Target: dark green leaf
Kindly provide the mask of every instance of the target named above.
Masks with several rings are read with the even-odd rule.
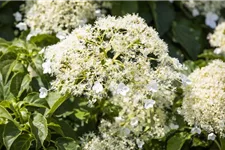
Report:
[[[170,29],[170,28],[175,17],[175,13],[173,7],[170,3],[165,1],[155,2],[151,1],[153,2],[149,2],[149,3],[151,7],[153,16],[157,30],[161,36]]]
[[[65,136],[62,130],[60,125],[54,122],[50,122],[48,125],[48,127],[56,132],[56,133],[62,135],[60,136]]]
[[[119,2],[113,2],[112,9],[112,15],[121,16],[119,15],[124,15],[130,13],[134,13],[138,11],[138,2],[136,1],[119,1],[121,2],[117,1]]]
[[[0,57],[0,71],[1,71],[4,83],[8,82],[6,81],[7,79],[6,80],[8,73],[9,75],[11,71],[10,68],[11,64],[16,60],[17,56],[16,54],[12,52],[7,52],[9,53],[6,53]]]
[[[20,91],[19,92],[18,97],[22,96],[21,95],[24,91],[29,89],[29,85],[31,81],[31,78],[29,74],[26,74],[23,79],[21,85]]]
[[[3,136],[3,140],[4,144],[8,150],[9,150],[11,146],[13,143],[21,133],[21,132],[14,123],[10,121],[9,123],[5,125]]]
[[[21,85],[24,78],[24,73],[20,73],[20,72],[16,74],[15,74],[12,79],[10,85],[10,92],[16,97],[17,97],[19,92],[20,92]]]
[[[30,135],[26,134],[23,134],[18,137],[17,138],[13,143],[11,147],[11,150],[29,150],[29,149],[31,145],[31,141],[32,143],[33,139]]]
[[[167,142],[167,146],[166,150],[181,150],[182,147],[186,140],[189,140],[191,138],[191,134],[186,132],[181,132],[179,133],[178,133],[171,137]]]
[[[182,45],[182,46],[186,51],[189,56],[193,59],[197,59],[198,54],[202,52],[203,44],[202,39],[203,41],[202,29],[198,26],[197,26],[190,21],[188,20],[182,19],[176,22],[173,22],[172,29],[175,41]]]
[[[1,2],[0,8],[2,8],[10,2],[8,1],[3,1],[5,2]]]

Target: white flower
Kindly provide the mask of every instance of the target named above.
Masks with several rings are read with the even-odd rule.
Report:
[[[97,81],[93,84],[95,85],[92,87],[92,91],[93,90],[97,93],[99,93],[103,91],[103,87],[101,83]]]
[[[201,134],[201,129],[196,126],[192,128],[191,131],[192,134],[197,134],[195,133],[200,134]]]
[[[208,140],[210,140],[214,141],[216,137],[217,136],[213,133],[209,133],[211,134],[208,134]]]
[[[124,83],[120,83],[118,86],[117,90],[116,91],[117,94],[121,94],[122,96],[126,96],[127,92],[129,92],[129,90],[130,90],[128,86],[127,87]]]
[[[149,100],[145,100],[144,107],[146,109],[153,108],[153,107],[155,103],[155,101],[151,99]]]
[[[46,88],[42,87],[39,89],[40,95],[39,93],[39,98],[45,98],[48,94],[48,90]]]
[[[100,9],[98,9],[95,11],[95,15],[98,17],[102,16],[102,13]]]
[[[136,143],[138,147],[138,148],[142,149],[142,148],[144,144],[144,142],[142,140],[138,139],[136,139]]]
[[[51,64],[50,60],[48,60],[42,64],[43,70],[43,72],[44,74],[49,73],[50,75],[51,71]]]
[[[215,54],[221,54],[222,52],[221,48],[216,48],[214,51]]]
[[[20,29],[19,30],[23,31],[21,30],[27,30],[27,25],[23,22],[21,22],[17,24],[16,27]]]
[[[38,76],[34,69],[30,66],[32,65],[29,65],[27,69],[27,70],[29,73],[31,77],[35,77]]]
[[[130,124],[132,125],[130,126],[134,126],[133,127],[138,125],[138,119],[136,118],[132,118]]]
[[[181,80],[183,85],[186,86],[191,84],[191,80],[189,79],[188,78],[186,75],[182,74],[181,76]]]
[[[124,136],[128,136],[130,133],[130,129],[126,128],[122,128],[120,131],[120,134]]]
[[[208,12],[206,15],[205,24],[212,28],[215,28],[216,26],[216,22],[219,18],[218,15],[212,12]]]
[[[178,129],[179,127],[180,126],[172,123],[168,126],[172,129]]]
[[[65,32],[58,32],[56,35],[57,38],[61,40],[65,39],[67,35]]]
[[[146,87],[149,91],[156,92],[157,92],[158,88],[158,85],[156,81],[154,80],[152,80]]]
[[[22,20],[22,16],[21,13],[17,12],[12,15],[14,16],[16,21],[18,22]]]
[[[114,119],[116,120],[114,121],[118,123],[125,120],[123,118],[119,116],[120,117],[115,117]]]
[[[198,9],[194,8],[192,11],[192,15],[195,17],[199,15],[199,13]]]

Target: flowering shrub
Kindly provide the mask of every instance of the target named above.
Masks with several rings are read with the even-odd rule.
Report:
[[[45,72],[56,76],[56,80],[51,83],[53,89],[58,91],[63,94],[69,92],[76,96],[84,96],[88,98],[91,104],[102,99],[107,99],[112,103],[122,107],[118,117],[116,117],[116,122],[106,127],[116,129],[116,131],[109,130],[111,134],[118,134],[119,130],[127,130],[136,136],[143,139],[163,137],[170,129],[166,123],[169,121],[167,117],[167,112],[165,108],[169,109],[173,103],[175,97],[176,83],[180,81],[181,74],[177,71],[182,70],[182,65],[175,59],[168,56],[168,52],[166,44],[159,38],[156,32],[145,24],[144,20],[135,15],[125,15],[127,16],[117,18],[113,17],[102,18],[97,20],[93,27],[88,25],[74,30],[66,39],[56,44],[45,49],[44,56],[47,59],[43,65]],[[171,123],[176,120],[170,120]]]
[[[64,38],[66,34],[70,33],[73,29],[81,25],[83,25],[89,22],[97,17],[104,15],[104,10],[100,8],[102,8],[101,2],[87,1],[73,1],[48,0],[46,1],[40,0],[36,1],[27,1],[25,7],[24,6],[25,13],[25,17],[24,21],[26,25],[31,28],[30,29],[32,34],[39,33],[57,33],[58,38]],[[104,3],[108,5],[106,5],[102,4],[105,6],[110,7],[109,3],[105,2]],[[19,24],[18,23],[19,28],[21,25]]]
[[[225,150],[224,115],[223,103],[224,95],[224,63],[225,59],[224,48],[224,25],[223,21],[225,8],[224,3],[217,1],[135,1],[113,1],[109,2],[91,1],[50,0],[46,1],[39,0],[37,1],[16,2],[10,1],[0,2],[0,36],[10,41],[0,40],[0,149],[13,150],[21,149],[76,150],[135,150],[139,149],[148,150],[189,150],[198,149]],[[212,29],[216,27],[214,34]]]
[[[194,72],[189,75],[189,77],[192,82],[192,84],[184,88],[184,96],[181,113],[190,126],[196,126],[210,133],[212,132],[223,136],[224,132],[224,123],[225,119],[224,112],[224,83],[225,75],[224,77],[225,67],[225,63],[219,60],[215,60],[206,66],[200,69],[196,69]]]

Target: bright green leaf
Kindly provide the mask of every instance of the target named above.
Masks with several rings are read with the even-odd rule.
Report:
[[[4,118],[10,120],[10,121],[14,121],[11,115],[10,114],[4,107],[0,106],[0,118]]]
[[[65,137],[61,137],[56,139],[56,144],[55,144],[58,149],[59,150],[76,150],[80,147],[79,146],[72,138]]]
[[[33,93],[30,93],[22,100],[28,103],[24,105],[32,106],[36,107],[49,108],[48,104],[46,100],[46,99],[39,98],[39,93],[35,92],[31,92]]]
[[[31,128],[32,134],[34,135],[37,142],[38,143],[36,143],[38,147],[39,145],[39,141],[43,147],[43,144],[46,138],[47,138],[48,132],[47,121],[42,114],[38,113],[35,113],[32,122],[31,120],[29,121]]]
[[[60,107],[65,100],[68,100],[66,99],[70,96],[69,95],[67,92],[65,95],[58,98],[57,99],[53,98],[47,99],[47,100],[49,104],[50,108],[46,113],[45,115],[49,117],[59,108],[57,107]],[[47,97],[52,97],[50,95]],[[57,95],[56,97],[58,97]]]

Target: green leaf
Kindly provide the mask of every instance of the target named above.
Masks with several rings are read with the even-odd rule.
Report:
[[[46,108],[49,108],[48,104],[46,100],[47,99],[39,98],[39,93],[35,92],[31,92],[33,93],[29,93],[23,100],[23,101],[29,103],[24,105],[38,107]]]
[[[18,61],[14,61],[15,63],[12,67],[12,71],[15,72],[24,72],[25,69],[24,68],[23,64]]]
[[[187,54],[193,59],[197,59],[198,53],[199,55],[202,51],[203,45],[203,39],[205,39],[203,36],[202,29],[198,26],[194,24],[190,21],[185,19],[182,19],[176,22],[173,22],[172,29],[174,37],[174,39],[173,40],[178,43],[185,49]]]
[[[0,106],[0,118],[4,118],[14,122],[14,121],[11,115],[10,114],[4,107]]]
[[[189,133],[185,132],[182,132],[178,133],[171,137],[167,142],[167,146],[166,150],[181,150],[182,146],[184,145],[185,141],[190,139],[192,135]]]
[[[49,104],[50,108],[46,113],[45,116],[49,117],[57,110],[59,106],[61,106],[64,101],[67,100],[68,96],[69,97],[69,95],[67,92],[65,95],[58,98],[59,94],[57,97],[56,95],[57,99],[54,98],[56,97],[52,98],[51,95],[47,96],[51,98],[49,98],[47,100]]]
[[[172,5],[169,2],[165,1],[152,2],[154,1],[148,3],[150,4],[153,16],[157,31],[158,31],[161,36],[167,32],[170,28],[173,21],[175,17],[175,12]]]
[[[205,147],[206,147],[210,144],[208,143],[207,142],[196,137],[194,137],[192,141],[192,146],[195,147],[200,147],[198,146]]]
[[[0,5],[1,3],[0,8],[3,7],[11,1],[12,0],[2,0],[4,1],[0,3]]]
[[[2,74],[3,80],[4,81],[6,81],[3,83],[6,83],[7,74],[10,74],[7,72],[11,72],[10,67],[12,63],[16,60],[17,56],[16,54],[12,52],[7,52],[9,53],[6,53],[0,57],[0,70]]]
[[[12,77],[12,79],[10,85],[10,92],[16,97],[17,97],[19,92],[20,92],[21,85],[23,81],[24,77],[24,73],[20,73],[20,72],[16,74]]]
[[[118,2],[113,2],[112,8],[111,12],[112,10],[112,15],[114,15],[119,16],[124,15],[128,13],[134,13],[138,11],[138,2],[136,1],[122,1]]]
[[[29,86],[32,79],[31,78],[29,74],[26,74],[23,79],[22,81],[20,90],[18,94],[18,97],[22,96],[21,95],[24,91],[29,89]]]
[[[50,122],[48,125],[49,128],[53,130],[58,134],[62,136],[65,136],[62,130],[60,125],[54,122]]]
[[[36,144],[38,145],[36,145],[38,148],[40,142],[43,147],[43,144],[46,138],[47,138],[48,132],[47,121],[43,115],[39,113],[35,113],[32,122],[31,120],[29,121],[32,133],[33,134],[35,138],[37,143]]]
[[[30,41],[28,42],[34,43],[38,46],[40,47],[44,47],[55,44],[60,41],[59,40],[59,39],[55,37],[57,36],[46,34],[39,34],[36,36],[31,37]]]
[[[56,139],[56,143],[55,144],[58,149],[59,150],[76,150],[80,147],[79,146],[72,138],[65,137],[61,137]]]
[[[150,6],[149,6],[147,1],[139,1],[138,4],[138,9],[139,7],[138,12],[140,16],[140,17],[144,18],[146,21],[146,23],[150,23],[153,19],[153,17],[151,11]]]
[[[9,123],[5,125],[3,136],[3,140],[5,147],[6,145],[7,150],[9,150],[11,146],[13,143],[21,133],[21,132],[14,123],[10,121]]]
[[[31,141],[32,143],[33,139],[30,135],[26,134],[23,134],[18,137],[17,138],[13,143],[11,147],[11,150],[29,150],[29,149],[31,145]]]
[[[87,115],[88,117],[89,113],[89,112],[80,111],[79,109],[76,109],[76,111],[75,115],[78,119],[83,120],[87,119],[86,118]]]

